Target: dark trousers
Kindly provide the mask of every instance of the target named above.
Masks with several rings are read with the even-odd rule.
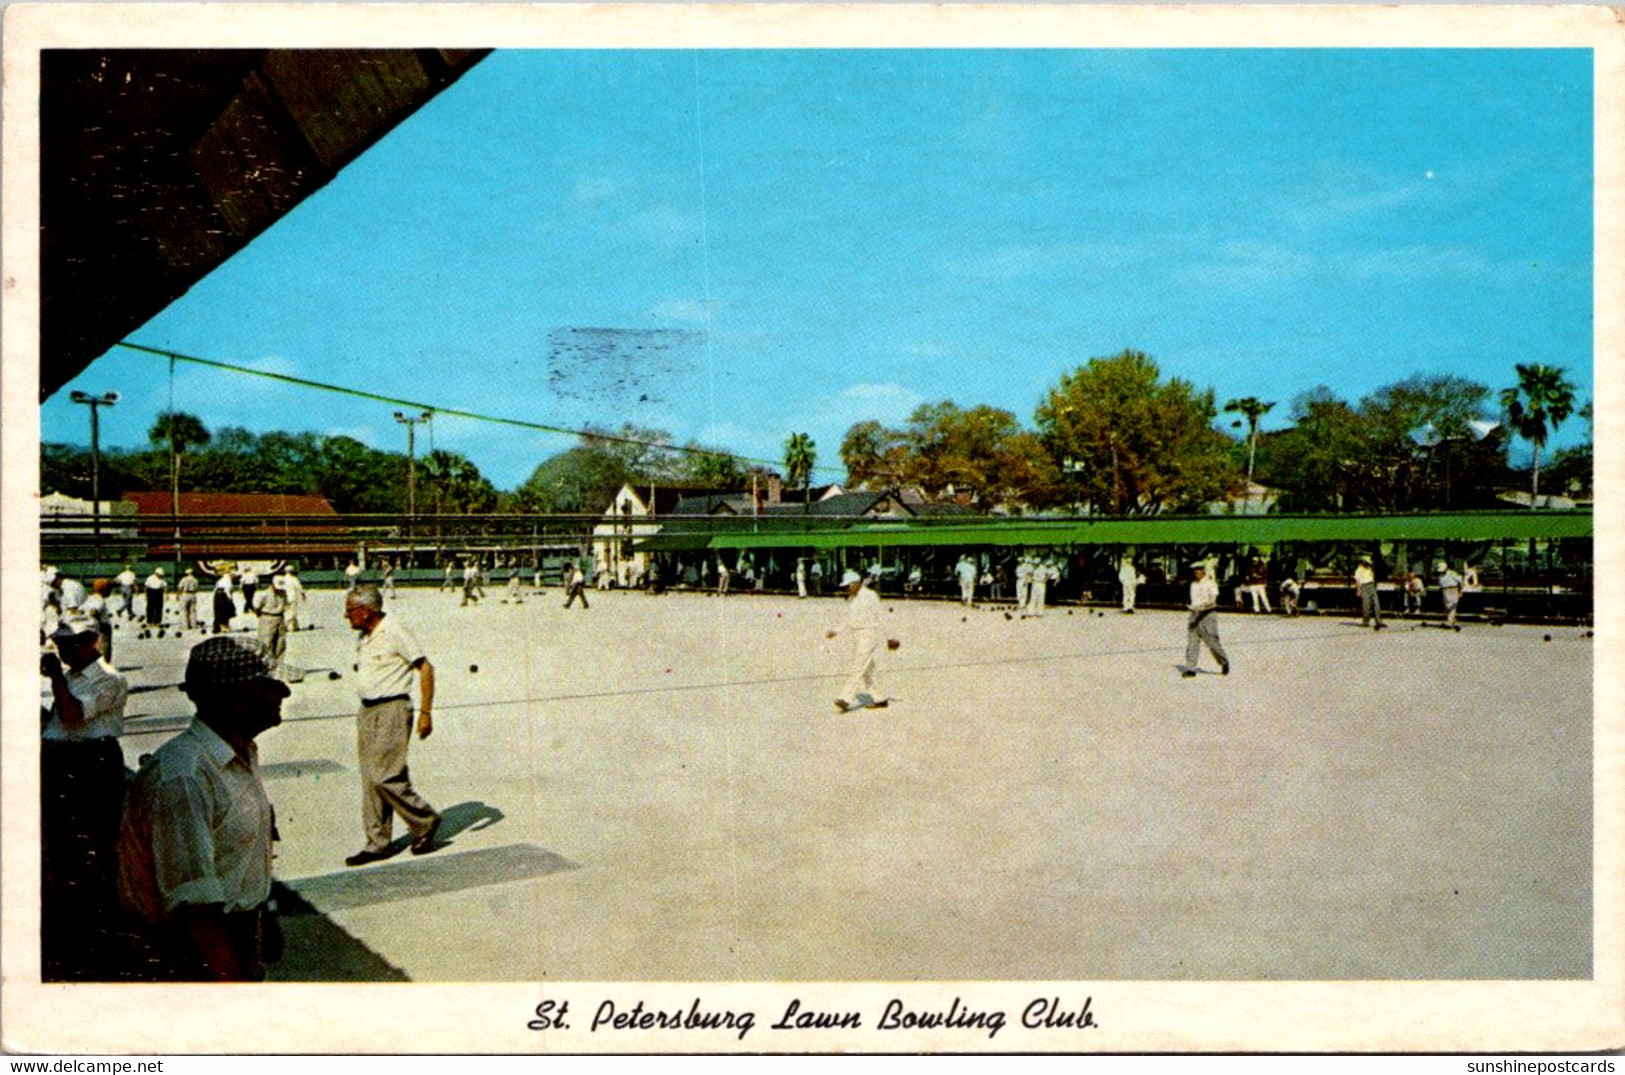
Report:
[[[42,976],[48,980],[94,980],[106,977],[106,934],[116,903],[117,847],[125,773],[123,756],[116,738],[81,741],[44,741],[41,745],[41,937]]]

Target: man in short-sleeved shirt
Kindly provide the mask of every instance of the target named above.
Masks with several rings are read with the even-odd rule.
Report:
[[[411,849],[414,854],[433,852],[441,817],[412,787],[407,762],[413,713],[410,692],[414,677],[418,679],[420,705],[416,724],[418,737],[425,740],[433,731],[434,669],[414,636],[382,611],[382,596],[376,586],[361,582],[347,595],[345,618],[361,635],[357,651],[357,688],[362,700],[358,720],[358,755],[362,781],[362,817],[366,843],[362,850],[345,859],[348,866],[360,866],[390,858],[393,815],[398,813],[412,834]]]
[[[198,711],[190,727],[158,748],[133,781],[126,799],[119,845],[119,892],[124,909],[141,922],[161,954],[160,977],[183,980],[256,981],[263,977],[262,959],[272,875],[273,810],[261,777],[254,737],[281,722],[280,705],[289,688],[272,677],[267,653],[255,639],[219,635],[199,643],[189,655],[184,687]]]
[[[159,626],[163,620],[164,604],[167,585],[162,567],[155,567],[153,573],[145,580],[146,612],[146,621],[149,626]]]

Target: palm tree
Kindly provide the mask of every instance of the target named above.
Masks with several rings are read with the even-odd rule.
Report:
[[[164,411],[159,414],[148,435],[151,443],[156,447],[168,447],[171,457],[172,515],[178,516],[178,485],[181,456],[190,448],[205,445],[210,441],[211,435],[198,417],[189,413],[176,411]]]
[[[1565,378],[1565,368],[1536,364],[1516,364],[1518,384],[1501,392],[1500,401],[1506,416],[1507,424],[1532,445],[1533,453],[1531,496],[1531,509],[1537,505],[1541,453],[1549,432],[1554,432],[1574,410],[1575,386]]]
[[[1248,463],[1246,476],[1249,487],[1252,483],[1259,420],[1276,405],[1273,401],[1268,402],[1262,401],[1255,397],[1243,397],[1229,400],[1223,406],[1224,413],[1241,413],[1248,425]],[[1240,420],[1232,424],[1240,425]]]
[[[793,433],[784,444],[786,471],[792,484],[801,483],[804,493],[803,502],[805,511],[810,510],[810,480],[816,457],[816,445],[807,433]]]
[[[424,484],[432,490],[435,513],[473,514],[490,508],[494,493],[476,465],[464,455],[451,451],[437,449],[427,454],[420,468]]]

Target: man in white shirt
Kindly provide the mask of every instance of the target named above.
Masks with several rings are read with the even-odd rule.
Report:
[[[135,618],[134,599],[137,576],[131,565],[127,564],[124,570],[115,577],[122,602],[119,612],[127,618]]]
[[[1022,556],[1015,569],[1017,609],[1021,617],[1025,618],[1030,613],[1033,587],[1033,564],[1030,557]]]
[[[840,581],[847,594],[847,615],[844,623],[828,631],[825,636],[831,640],[844,633],[849,633],[852,640],[852,653],[849,674],[835,705],[839,711],[846,712],[854,708],[884,708],[889,704],[887,699],[875,700],[873,693],[880,638],[880,603],[878,595],[856,571],[847,570]]]
[[[199,585],[193,569],[187,567],[176,585],[176,593],[180,608],[182,628],[188,631],[196,628],[197,624],[196,608]]]
[[[41,936],[44,973],[50,981],[96,976],[94,960],[115,901],[116,849],[124,781],[124,761],[119,742],[128,690],[127,681],[99,653],[99,630],[88,618],[74,616],[63,619],[50,638],[55,650],[41,655],[41,674],[48,680],[53,700],[41,736]]]
[[[1358,561],[1353,577],[1361,607],[1361,627],[1368,626],[1374,618],[1374,630],[1384,630],[1375,575],[1370,557],[1362,556]]]
[[[256,596],[252,609],[256,613],[259,640],[266,648],[274,671],[280,668],[285,655],[286,645],[286,613],[288,606],[283,575],[273,575],[270,586]]]
[[[163,622],[164,603],[167,586],[162,567],[155,567],[152,573],[145,581],[146,613],[146,623],[151,627],[159,626]]]
[[[1208,574],[1206,564],[1197,561],[1191,565],[1193,580],[1190,586],[1190,597],[1186,657],[1181,676],[1188,678],[1197,676],[1201,648],[1204,643],[1220,665],[1221,674],[1229,675],[1230,663],[1220,640],[1217,621],[1218,586]]]
[[[183,688],[197,709],[193,724],[158,748],[129,786],[119,843],[119,893],[124,909],[138,920],[155,947],[159,962],[151,971],[166,981],[262,981],[264,959],[275,959],[275,922],[267,908],[272,882],[273,809],[261,777],[255,736],[281,723],[280,707],[289,687],[272,677],[268,655],[258,641],[236,635],[206,638],[190,651]]]
[[[1456,619],[1463,588],[1463,577],[1457,573],[1446,562],[1442,561],[1437,564],[1437,584],[1440,590],[1446,615],[1445,626],[1450,629],[1459,630]]]
[[[969,606],[973,604],[974,596],[974,588],[976,583],[978,572],[976,565],[968,555],[960,558],[955,567],[955,572],[960,590],[961,601],[964,606]]]
[[[284,571],[282,578],[287,607],[284,614],[286,628],[289,632],[300,630],[299,615],[306,600],[305,591],[294,566],[290,565]]]
[[[1144,576],[1140,574],[1131,556],[1125,555],[1120,565],[1119,578],[1122,594],[1122,612],[1132,615],[1135,611],[1138,586],[1144,583]]]
[[[358,716],[358,755],[363,787],[362,808],[365,848],[345,859],[347,866],[360,866],[390,858],[393,814],[399,814],[412,835],[410,849],[414,855],[434,851],[441,817],[412,787],[407,761],[413,717],[410,689],[415,674],[418,681],[419,703],[416,728],[419,739],[427,739],[433,730],[434,669],[415,638],[382,610],[382,595],[376,586],[361,582],[346,596],[345,619],[361,635],[357,651],[357,688],[362,699]]]
[[[233,579],[231,571],[222,571],[217,580],[213,593],[213,630],[216,634],[230,632],[231,623],[236,613],[236,608],[232,595]]]

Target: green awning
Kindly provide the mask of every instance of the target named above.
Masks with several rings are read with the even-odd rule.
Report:
[[[776,527],[751,533],[721,527],[710,539],[710,548],[830,548],[860,546],[1185,545],[1220,544],[1257,545],[1294,541],[1363,542],[1386,541],[1481,541],[1592,537],[1592,515],[1588,512],[1511,511],[1422,515],[1153,517],[1128,519],[978,519],[973,522],[847,522],[796,532]]]

